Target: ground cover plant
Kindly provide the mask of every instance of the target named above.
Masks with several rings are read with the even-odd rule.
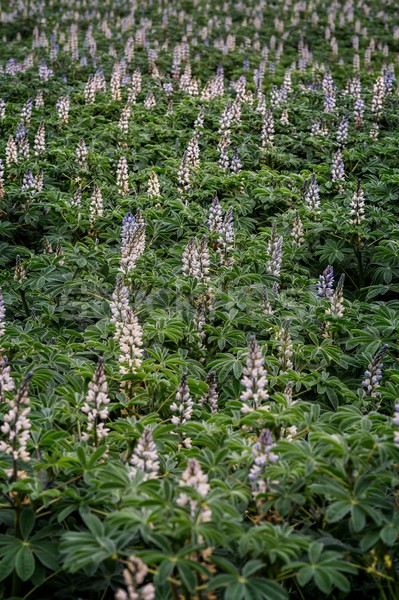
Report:
[[[0,4],[0,250],[0,597],[7,599],[174,600],[395,599],[399,597],[399,380],[398,357],[399,305],[399,107],[398,84],[399,30],[396,4],[391,1],[266,0],[170,2],[159,0],[17,0]]]

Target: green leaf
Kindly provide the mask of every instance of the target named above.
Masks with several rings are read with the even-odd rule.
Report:
[[[366,524],[366,516],[362,509],[357,505],[353,505],[351,511],[351,521],[353,528],[355,532],[359,532],[363,530]]]
[[[83,468],[85,468],[87,460],[86,459],[86,452],[83,448],[82,446],[77,446],[76,451],[77,456],[80,463]]]
[[[397,540],[398,538],[399,532],[399,528],[394,526],[393,524],[389,524],[391,525],[387,525],[380,531],[380,536],[384,543],[385,543],[389,546],[393,546]]]
[[[330,592],[333,586],[332,578],[329,572],[325,570],[321,569],[316,569],[314,576],[315,582],[318,588],[326,594]]]
[[[242,572],[243,576],[247,578],[254,574],[255,572],[260,570],[264,565],[261,560],[251,560],[243,567]]]
[[[0,581],[3,581],[11,574],[15,567],[15,560],[17,552],[10,552],[9,554],[3,557],[0,561]]]
[[[99,537],[103,536],[104,532],[104,527],[99,518],[91,513],[86,511],[88,509],[81,509],[80,512],[82,518],[84,522],[93,535]]]
[[[95,465],[104,454],[106,451],[106,446],[102,445],[101,445],[94,451],[89,460],[87,463],[87,467],[92,469]]]
[[[194,594],[196,587],[197,582],[195,574],[189,566],[185,565],[183,561],[180,561],[177,566],[179,574],[183,583],[189,592],[190,594]]]
[[[166,581],[172,574],[174,570],[175,566],[176,563],[171,561],[170,559],[165,559],[159,566],[157,573],[157,579],[162,582]]]
[[[367,531],[360,541],[360,548],[363,552],[367,551],[371,548],[377,543],[381,533],[381,531],[379,527],[378,529]]]
[[[316,542],[312,542],[309,547],[308,553],[310,562],[316,564],[319,560],[320,557],[323,550],[323,544]]]
[[[246,597],[250,600],[254,600],[252,596],[246,593],[246,587],[239,582],[232,582],[227,588],[225,592],[224,599],[227,600],[242,600],[246,599]]]
[[[15,569],[17,574],[22,581],[26,581],[30,579],[34,573],[35,567],[35,561],[33,553],[27,545],[23,545],[17,554],[15,558]]]
[[[344,592],[347,593],[350,591],[351,587],[350,582],[347,577],[346,577],[341,573],[336,570],[335,569],[333,576],[333,581],[334,585]]]
[[[217,556],[212,556],[212,560],[215,564],[228,573],[232,575],[238,575],[238,571],[236,567],[228,560],[224,558]]]
[[[243,370],[243,366],[241,363],[237,362],[235,362],[233,366],[233,373],[235,378],[238,379],[241,377]]]
[[[253,599],[259,598],[259,600],[286,600],[288,596],[286,591],[277,583],[273,581],[267,579],[253,578],[255,579],[250,579],[246,587],[251,593]]]
[[[33,510],[29,507],[24,509],[21,514],[19,524],[21,533],[24,540],[26,541],[29,537],[33,529],[35,522],[35,514]]]
[[[338,500],[340,501],[333,502],[328,508],[326,512],[326,517],[329,522],[332,523],[342,520],[351,510],[352,506],[348,500]]]
[[[224,574],[220,574],[212,578],[207,587],[209,591],[223,587],[225,587],[231,583],[235,581],[235,579],[232,575]]]
[[[314,574],[314,570],[312,566],[308,566],[301,568],[298,572],[297,577],[299,582],[301,586],[305,586],[312,578]]]

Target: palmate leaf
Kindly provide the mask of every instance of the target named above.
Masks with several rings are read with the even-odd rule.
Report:
[[[332,500],[326,511],[326,518],[332,523],[342,520],[345,516],[350,514],[350,518],[349,522],[354,532],[359,532],[364,529],[368,518],[377,524],[381,524],[382,520],[382,514],[381,510],[389,510],[390,504],[390,500],[381,495],[381,489],[373,477],[367,476],[362,476],[357,481],[354,486],[353,490],[345,488],[344,486],[333,480],[323,483],[312,485],[312,489],[317,492]]]
[[[316,359],[321,362],[322,365],[328,365],[332,363],[335,363],[347,369],[349,363],[349,359],[340,348],[331,345],[328,340],[322,342],[319,346],[315,346],[309,345],[306,348],[306,353],[309,353],[311,358]]]
[[[321,247],[317,252],[322,262],[328,264],[333,264],[336,262],[342,262],[346,255],[351,255],[353,251],[351,248],[345,246],[345,241],[341,240],[327,240],[324,246]]]
[[[345,574],[356,574],[358,570],[346,560],[342,554],[332,551],[324,551],[323,544],[316,542],[312,542],[309,547],[308,552],[308,561],[293,561],[288,564],[285,570],[292,569],[296,571],[299,584],[304,587],[313,579],[318,588],[324,593],[329,594],[334,587],[346,593],[350,591],[350,581]]]
[[[210,582],[207,587],[208,591],[219,589],[225,589],[223,597],[226,600],[286,600],[289,596],[284,589],[278,584],[270,580],[257,577],[252,577],[248,580],[244,577],[236,577],[229,575],[216,575]]]
[[[245,334],[231,325],[227,324],[221,328],[213,328],[209,327],[208,329],[209,333],[208,338],[209,342],[217,342],[218,350],[224,350],[226,346],[236,346],[239,344],[241,345],[245,343]]]
[[[235,356],[231,353],[219,353],[215,355],[217,358],[209,364],[209,369],[218,371],[218,377],[220,382],[223,383],[226,379],[231,372],[237,380],[241,377],[243,370],[243,365],[242,361],[241,356]]]
[[[203,577],[208,578],[209,572],[207,568],[198,562],[185,557],[190,555],[197,548],[193,547],[182,548],[176,555],[165,556],[165,553],[146,551],[137,553],[144,559],[147,564],[154,563],[158,564],[156,575],[154,580],[157,586],[164,584],[172,574],[175,579],[180,578],[182,586],[191,594],[194,594],[198,583],[197,578],[200,574]]]
[[[149,340],[155,339],[162,344],[167,340],[177,343],[184,337],[184,323],[180,320],[166,315],[163,311],[158,310],[152,312],[152,318],[147,321],[145,327],[146,336],[147,336]]]
[[[0,581],[5,580],[14,570],[18,577],[23,581],[34,580],[34,576],[39,573],[43,569],[42,565],[55,572],[59,569],[57,547],[55,543],[46,541],[41,541],[41,538],[47,536],[50,528],[45,528],[41,531],[34,535],[28,540],[20,540],[19,538],[11,536],[1,536],[0,543]],[[29,507],[23,510],[22,527],[26,539],[34,526],[33,512]]]
[[[267,556],[272,564],[279,560],[286,563],[293,559],[298,557],[308,546],[309,542],[306,536],[300,534],[294,531],[288,526],[283,526],[268,524],[263,524],[255,528],[251,528],[243,534],[241,533],[238,541],[239,545],[240,555],[244,557],[249,554],[256,556]]]
[[[124,549],[131,538],[130,534],[114,529],[110,524],[101,522],[99,518],[87,510],[82,510],[82,518],[90,531],[73,531],[65,533],[62,537],[59,549],[62,556],[65,569],[73,573],[90,566],[96,570],[102,562],[123,552]]]
[[[364,352],[371,354],[375,354],[379,347],[381,347],[385,341],[390,341],[389,338],[384,339],[384,333],[375,327],[367,327],[367,330],[361,330],[355,329],[351,332],[353,334],[346,344],[347,349],[351,349],[361,344],[365,344],[364,348]]]
[[[264,567],[264,563],[259,560],[251,560],[242,567],[241,572],[228,560],[214,555],[212,559],[217,566],[227,572],[227,574],[219,574],[212,578],[208,585],[207,589],[210,590],[225,588],[224,598],[230,600],[234,598],[238,598],[254,600],[284,600],[288,597],[286,591],[277,583],[266,578],[252,576]]]
[[[88,532],[71,532],[64,535],[60,545],[60,551],[63,557],[64,568],[72,573],[75,573],[88,566],[93,565],[97,567],[103,561],[116,555],[117,551],[117,547],[113,540],[107,537],[96,537]]]

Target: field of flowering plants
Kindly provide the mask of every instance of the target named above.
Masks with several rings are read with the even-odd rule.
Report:
[[[0,598],[7,600],[316,600],[399,599],[399,91],[399,25],[395,0],[192,0],[3,0],[0,4],[0,410]]]

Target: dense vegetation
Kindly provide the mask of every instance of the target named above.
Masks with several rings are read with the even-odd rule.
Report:
[[[399,99],[396,79],[399,45],[396,4],[391,0],[324,1],[320,0],[165,1],[159,0],[14,0],[0,4],[0,35],[3,39],[0,66],[0,487],[0,597],[5,599],[170,600],[398,599],[399,595],[399,380],[398,357],[399,305]]]

